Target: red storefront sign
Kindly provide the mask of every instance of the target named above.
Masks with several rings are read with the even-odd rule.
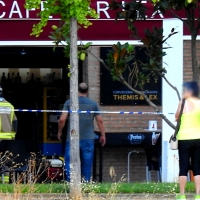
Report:
[[[24,8],[25,0],[0,0],[0,19],[25,19],[38,18],[37,16],[38,10],[31,10],[29,11]],[[111,19],[115,17],[114,12],[108,9],[109,1],[109,0],[104,1],[92,0],[91,7],[95,9],[100,15],[99,18],[102,19]],[[167,13],[164,15],[161,14],[157,15],[153,12],[153,6],[150,2],[146,1],[142,1],[142,3],[143,3],[149,8],[147,12],[147,18],[161,19],[162,18],[169,18],[174,17],[169,13]],[[42,1],[41,3],[40,10],[43,10],[44,8],[44,2]],[[57,17],[53,17],[51,18],[55,18]]]
[[[39,38],[31,37],[30,35],[33,24],[38,22],[39,18],[37,16],[38,10],[33,10],[29,11],[24,8],[25,0],[0,0],[0,21],[1,25],[0,38],[1,41],[7,41],[14,40],[12,41],[20,40],[24,41],[35,40],[49,40],[48,36],[51,29],[51,25],[57,24],[59,20],[56,16],[51,16],[49,24]],[[79,32],[79,37],[83,40],[131,40],[130,36],[131,32],[127,28],[126,21],[118,21],[117,24],[114,20],[115,13],[107,8],[109,1],[100,1],[92,0],[91,6],[96,10],[99,15],[99,19],[93,21],[92,19],[93,25],[87,29],[81,29]],[[152,28],[153,26],[160,27],[162,26],[162,19],[166,18],[170,18],[173,16],[169,13],[167,13],[163,16],[162,14],[154,14],[152,3],[147,3],[147,1],[143,1],[149,8],[147,14],[149,20],[142,21],[138,21],[137,24],[139,29],[139,33],[142,37],[144,28]],[[44,8],[43,2],[42,2],[39,10],[43,10]]]

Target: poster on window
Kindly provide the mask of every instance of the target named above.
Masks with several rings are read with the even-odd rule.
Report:
[[[100,104],[103,105],[148,105],[143,95],[139,95],[135,93],[131,90],[125,85],[118,81],[114,80],[111,76],[110,72],[104,67],[102,63],[100,65]],[[129,66],[123,74],[123,75],[127,82],[131,83],[134,88],[141,91],[141,88],[137,85],[137,81],[134,81],[134,76],[136,75],[131,76],[131,74],[135,73],[139,73],[142,68],[141,63],[147,63],[148,59],[148,58],[145,52],[145,48],[138,46],[135,49],[136,60],[138,60],[137,65],[133,64],[134,62],[130,62]],[[145,84],[143,88],[144,88],[144,92],[152,102],[153,102],[157,105],[161,105],[162,99],[162,82],[161,77],[158,77],[150,76],[148,80]],[[106,60],[108,51],[113,49],[111,48],[113,47],[101,47],[100,50],[100,57],[104,60]]]

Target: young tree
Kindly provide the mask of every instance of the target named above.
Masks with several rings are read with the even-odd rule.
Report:
[[[187,28],[191,34],[191,60],[192,60],[191,64],[193,75],[193,80],[197,81],[198,83],[200,76],[200,67],[199,62],[197,56],[197,51],[196,42],[197,36],[199,32],[200,26],[200,14],[199,10],[200,6],[200,1],[196,0],[148,0],[148,2],[153,3],[155,13],[171,13],[172,16],[181,20]],[[133,36],[137,38],[137,29],[133,22],[135,22],[139,19],[145,20],[147,15],[146,14],[147,9],[148,11],[148,7],[147,7],[140,1],[133,0],[123,3],[123,5],[121,1],[113,0],[112,0],[110,4],[110,8],[117,11],[116,18],[117,19],[124,19],[126,20],[128,24],[128,28],[133,31]],[[184,14],[185,14],[185,18],[182,18]]]
[[[55,40],[57,45],[61,40],[68,44],[69,44],[70,50],[65,51],[67,54],[70,53],[70,110],[75,111],[79,111],[78,102],[78,68],[77,45],[77,30],[78,24],[87,28],[91,23],[87,18],[87,16],[97,18],[96,11],[90,8],[90,1],[86,0],[73,0],[75,1],[67,0],[49,0],[44,3],[44,10],[38,13],[41,19],[39,23],[33,26],[32,35],[39,36],[43,29],[47,25],[50,15],[59,15],[61,20],[60,21],[60,25],[59,29],[55,24],[52,28],[55,32],[51,37]],[[82,199],[81,194],[81,189],[80,185],[81,181],[80,162],[79,147],[79,121],[78,112],[71,112],[70,115],[70,166],[71,173],[70,176],[71,177],[70,184],[70,197],[75,200]],[[41,0],[26,0],[26,8],[30,10],[34,8],[38,10],[41,3]]]

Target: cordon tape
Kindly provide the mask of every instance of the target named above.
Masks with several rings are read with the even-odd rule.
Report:
[[[81,113],[90,114],[122,114],[139,115],[161,115],[164,113],[160,112],[144,112],[138,111],[140,112],[126,111],[89,111],[91,110],[84,111],[80,110],[76,111],[72,110],[43,110],[27,109],[13,109],[13,110],[8,108],[4,109],[3,110],[0,106],[0,113],[8,113],[12,111],[19,112],[24,112],[41,113],[45,113],[43,112],[52,113],[76,113],[83,114]],[[176,113],[167,113],[165,114],[170,114],[174,115]]]

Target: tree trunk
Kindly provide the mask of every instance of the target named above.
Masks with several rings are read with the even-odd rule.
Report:
[[[192,33],[191,31],[191,54],[192,64],[193,80],[197,82],[199,82],[199,74],[200,70],[199,69],[197,56],[196,43],[196,33]]]
[[[81,199],[82,198],[81,193],[81,178],[80,167],[79,136],[79,117],[77,112],[73,112],[75,113],[70,113],[70,199],[77,200]],[[74,111],[78,111],[79,110],[78,99],[78,68],[77,47],[77,21],[75,18],[71,18],[70,21],[70,75],[71,73],[70,80],[70,110]]]

